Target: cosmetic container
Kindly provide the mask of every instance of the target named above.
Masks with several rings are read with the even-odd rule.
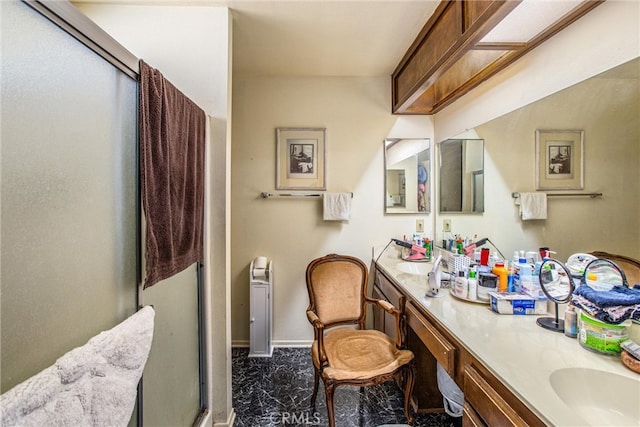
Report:
[[[574,305],[569,305],[565,311],[564,320],[564,332],[566,336],[573,338],[577,337],[577,314],[573,306]]]
[[[477,284],[476,273],[475,268],[472,268],[469,272],[469,277],[467,281],[468,291],[468,299],[471,300],[477,300]]]

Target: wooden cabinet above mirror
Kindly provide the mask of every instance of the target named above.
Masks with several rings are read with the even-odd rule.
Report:
[[[443,0],[437,8],[396,68],[392,76],[392,113],[397,114],[434,114],[548,39],[603,2],[605,0],[577,0],[557,2],[534,2],[530,0]]]

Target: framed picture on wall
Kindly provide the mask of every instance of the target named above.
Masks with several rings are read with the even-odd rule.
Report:
[[[536,130],[536,190],[584,190],[584,131],[574,130],[561,131],[557,130]]]
[[[277,147],[276,160],[276,189],[282,190],[286,189],[295,190],[326,190],[326,128],[276,128]]]

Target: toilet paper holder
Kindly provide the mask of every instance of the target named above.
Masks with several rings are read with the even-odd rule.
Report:
[[[260,256],[254,259],[251,264],[251,269],[250,273],[252,279],[269,279],[270,268],[271,266],[266,257]]]

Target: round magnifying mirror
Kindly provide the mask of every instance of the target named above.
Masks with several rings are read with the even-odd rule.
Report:
[[[558,318],[558,304],[569,302],[575,286],[571,273],[567,267],[560,261],[553,259],[547,259],[542,264],[540,270],[539,279],[541,288],[544,293],[555,305],[555,318],[549,317],[538,318],[536,323],[543,328],[559,332],[564,332],[564,321]]]
[[[616,286],[629,286],[624,272],[617,264],[607,259],[595,259],[586,266],[583,278],[583,282],[592,288],[599,291],[607,291]]]

